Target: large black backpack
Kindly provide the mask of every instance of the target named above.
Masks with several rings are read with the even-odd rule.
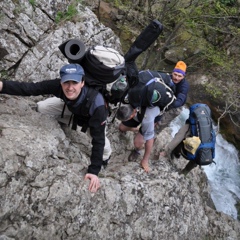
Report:
[[[160,110],[165,111],[173,102],[176,98],[174,94],[174,88],[175,86],[172,81],[169,75],[165,73],[161,73],[156,71],[145,70],[147,71],[140,71],[138,76],[139,80],[137,85],[129,89],[128,94],[128,98],[129,104],[131,104],[133,108],[142,107],[148,107],[159,106]],[[153,98],[155,93],[155,99]]]
[[[77,39],[70,39],[59,46],[59,48],[64,55],[70,63],[76,63],[81,64],[84,69],[85,73],[85,83],[90,86],[102,93],[106,100],[111,103],[115,103],[120,101],[122,96],[128,90],[128,85],[126,81],[125,87],[120,89],[116,93],[116,87],[114,97],[110,92],[112,84],[119,78],[122,80],[126,74],[125,61],[124,57],[116,50],[112,48],[98,45],[90,47],[87,51],[83,42]],[[108,88],[108,83],[110,85]]]
[[[196,136],[200,138],[201,142],[194,155],[188,151],[184,151],[186,153],[184,157],[189,160],[193,160],[199,165],[206,165],[210,164],[214,162],[215,152],[215,147],[216,137],[215,132],[213,128],[213,124],[211,116],[211,111],[208,105],[201,103],[197,103],[190,106],[189,111],[190,109],[189,117],[186,122],[190,124],[191,136]]]
[[[116,50],[112,48],[108,47],[102,46],[97,45],[92,47],[87,50],[83,59],[81,63],[85,71],[86,77],[86,83],[91,86],[97,86],[101,87],[105,85],[113,82],[118,79],[118,77],[126,73],[125,66],[125,60],[123,56]]]

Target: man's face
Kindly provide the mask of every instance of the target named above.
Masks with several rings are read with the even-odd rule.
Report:
[[[180,73],[176,72],[173,72],[172,75],[172,81],[176,84],[180,82],[184,77],[184,75]]]
[[[69,81],[62,83],[61,84],[63,91],[66,97],[70,100],[74,100],[78,97],[81,92],[81,90],[84,85],[84,81],[78,82],[80,83],[73,81],[69,80],[71,81]]]

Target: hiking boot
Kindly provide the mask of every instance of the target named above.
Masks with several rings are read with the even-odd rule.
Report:
[[[134,151],[133,149],[128,158],[128,161],[136,161],[140,155],[140,154],[139,150],[134,149]]]
[[[197,167],[197,165],[195,161],[194,160],[190,160],[188,164],[186,165],[184,169],[180,171],[180,174],[184,174],[186,176],[190,171],[196,167]]]

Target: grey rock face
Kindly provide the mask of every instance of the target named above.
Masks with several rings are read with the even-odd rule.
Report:
[[[186,177],[178,174],[178,170],[187,164],[184,159],[175,160],[171,164],[166,158],[156,159],[155,155],[172,138],[168,129],[164,130],[156,139],[150,165],[151,171],[148,175],[140,167],[139,162],[128,162],[127,158],[133,146],[133,134],[129,132],[125,135],[118,132],[118,121],[108,124],[108,135],[112,145],[113,154],[108,167],[100,172],[101,189],[94,195],[87,190],[88,182],[83,180],[88,165],[91,146],[89,138],[78,129],[74,131],[70,130],[67,126],[61,125],[52,117],[35,112],[32,107],[41,97],[23,97],[0,95],[0,239],[66,239],[70,240],[83,239],[155,239],[240,239],[240,224],[226,215],[215,211],[210,199],[208,186],[206,178],[201,169],[196,168]],[[53,21],[56,11],[56,7],[63,9],[68,5],[64,1],[57,7],[57,1],[39,1],[34,8],[26,1],[20,1],[24,7],[18,12],[21,5],[16,5],[16,1],[7,1],[0,2],[2,12],[0,43],[2,48],[6,49],[9,54],[0,59],[0,70],[13,71],[14,75],[13,80],[30,81],[40,81],[46,78],[54,78],[58,76],[59,68],[67,61],[58,49],[59,45],[70,38],[79,38],[88,46],[98,44],[105,44],[121,51],[121,45],[119,40],[110,29],[99,23],[96,17],[89,9],[79,5],[77,21],[63,23],[56,26]]]

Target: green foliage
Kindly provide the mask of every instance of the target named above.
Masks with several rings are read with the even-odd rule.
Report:
[[[161,36],[161,42],[166,45],[156,46],[156,49],[163,49],[169,49],[173,48],[186,49],[186,56],[183,52],[182,58],[183,56],[187,62],[190,61],[192,66],[200,62],[202,63],[201,67],[204,71],[204,67],[208,71],[210,67],[216,66],[225,68],[231,72],[233,68],[231,66],[235,60],[234,57],[229,58],[227,52],[230,40],[235,39],[237,44],[240,37],[240,31],[238,27],[239,17],[239,8],[236,0],[194,0],[190,1],[178,0],[167,1],[159,0],[150,0],[145,2],[144,9],[139,16],[137,20],[133,19],[131,21],[127,26],[131,26],[134,30],[134,23],[137,29],[141,26],[146,26],[150,19],[157,19],[164,24],[164,30]],[[130,16],[136,16],[138,11],[139,14],[137,3],[131,5],[131,1],[118,0],[111,1],[115,7],[119,8],[123,11],[126,11],[126,15]],[[121,28],[119,21],[118,27],[122,29],[121,38],[124,34],[124,28]],[[123,21],[123,26],[126,26],[126,17]],[[132,31],[128,28],[126,35],[130,36],[129,31]]]
[[[113,2],[115,6],[119,8],[120,7],[122,6],[122,2],[118,0],[114,0]]]
[[[128,9],[131,9],[133,5],[133,2],[132,1],[116,0],[112,0],[114,1],[109,1],[110,4],[112,4],[117,8],[123,11],[127,11],[126,12],[130,10]]]
[[[110,0],[105,2],[113,3],[114,6],[118,8],[123,8],[121,7],[125,8],[126,6],[130,6],[132,3],[132,1],[124,0]]]
[[[205,87],[206,92],[211,96],[216,99],[221,99],[221,98],[223,95],[223,89],[219,88],[219,87],[214,85],[210,83],[208,84],[206,84]]]
[[[61,21],[65,21],[72,20],[78,13],[77,8],[76,10],[76,5],[74,4],[70,4],[65,12],[60,12],[62,11],[57,12],[56,18],[55,19],[56,23],[59,23]]]
[[[8,71],[7,70],[4,70],[0,71],[0,80],[4,79],[8,79],[9,78]]]
[[[226,6],[235,6],[233,5],[237,3],[237,0],[219,0],[220,3]]]
[[[208,67],[211,66],[216,66],[224,68],[224,71],[231,71],[232,69],[233,60],[227,56],[226,52],[209,44],[207,45],[205,45],[205,47],[202,52],[203,57],[208,65]]]
[[[23,12],[25,7],[23,6],[25,5],[21,5],[18,3],[17,2],[13,11],[14,15],[18,15],[22,12]]]
[[[29,2],[34,8],[36,4],[35,0],[29,0]]]

